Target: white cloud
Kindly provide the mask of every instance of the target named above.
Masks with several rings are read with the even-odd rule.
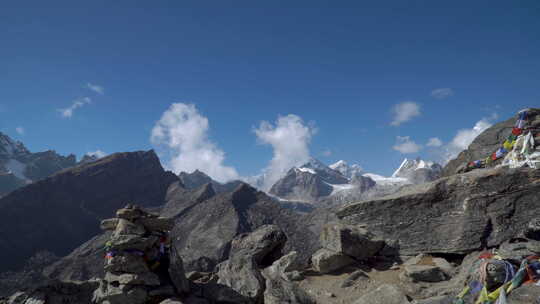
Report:
[[[419,152],[422,148],[422,146],[416,143],[412,140],[411,140],[409,136],[397,136],[396,139],[396,143],[393,147],[394,150],[398,151],[403,154],[408,154],[415,153]]]
[[[89,83],[87,83],[86,86],[86,88],[92,91],[93,91],[98,94],[103,95],[104,93],[104,87],[97,85]]]
[[[403,123],[408,121],[415,117],[420,115],[420,107],[417,103],[410,101],[406,101],[408,102],[403,102],[395,105],[392,110],[394,117],[391,123],[392,126],[398,126]]]
[[[442,146],[443,143],[439,138],[435,137],[434,137],[429,139],[427,144],[425,145],[432,147],[438,147]]]
[[[98,149],[98,150],[91,152],[87,152],[86,155],[96,157],[98,158],[102,158],[106,156],[108,154],[104,152]]]
[[[273,151],[273,157],[268,167],[264,169],[265,179],[263,189],[268,189],[288,170],[292,167],[301,165],[310,159],[309,144],[312,137],[316,131],[313,126],[306,125],[300,117],[292,114],[285,116],[279,116],[274,126],[266,121],[262,121],[257,129],[253,129],[260,143],[272,145]]]
[[[431,96],[437,99],[444,99],[450,97],[454,95],[454,91],[450,88],[439,88],[431,91]]]
[[[19,135],[23,135],[25,134],[25,130],[24,128],[19,126],[20,127],[16,127],[15,129],[16,131]]]
[[[460,152],[468,148],[471,142],[479,135],[487,129],[492,126],[491,121],[499,116],[495,114],[488,118],[484,118],[477,122],[475,124],[472,128],[468,129],[462,129],[458,131],[452,141],[446,145],[441,147],[440,153],[441,162],[445,164],[449,161],[456,157]]]
[[[157,146],[162,146],[166,148],[171,157],[169,163],[170,168],[176,173],[180,173],[182,171],[191,172],[197,169],[204,172],[217,181],[224,182],[239,178],[239,175],[235,169],[224,165],[225,153],[214,144],[208,137],[209,124],[207,118],[201,115],[193,104],[174,103],[163,114],[160,120],[156,122],[151,134],[151,142]]]
[[[64,118],[70,118],[72,117],[75,110],[82,107],[87,104],[91,104],[91,99],[88,97],[84,97],[78,99],[74,101],[70,107],[62,109],[58,109],[58,110]]]

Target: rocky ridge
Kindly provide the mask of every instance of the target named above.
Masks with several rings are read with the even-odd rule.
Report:
[[[157,157],[153,151],[142,152],[118,153],[96,161],[61,171],[49,177],[14,191],[0,199],[0,271],[18,268],[38,250],[48,250],[59,256],[64,256],[85,241],[99,233],[98,222],[110,216],[126,202],[133,202],[145,207],[163,205],[168,185],[179,180],[174,174],[164,171]]]

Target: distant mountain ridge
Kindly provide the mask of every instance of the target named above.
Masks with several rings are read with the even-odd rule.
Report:
[[[62,156],[51,150],[43,152],[32,153],[26,148],[22,142],[13,140],[8,136],[0,132],[0,197],[1,197],[12,191],[30,183],[40,180],[64,169],[76,166],[78,163],[75,155]],[[85,157],[81,162],[93,161],[97,159],[90,157]]]
[[[270,188],[268,193],[284,201],[294,201],[312,204],[317,207],[340,204],[358,200],[377,197],[397,192],[401,187],[412,184],[419,184],[431,181],[440,177],[442,168],[439,164],[419,159],[413,160],[405,159],[391,177],[386,177],[370,173],[364,173],[361,167],[356,164],[350,165],[342,160],[328,166],[313,158],[302,166],[292,168]]]

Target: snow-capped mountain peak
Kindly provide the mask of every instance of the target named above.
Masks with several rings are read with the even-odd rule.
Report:
[[[340,160],[335,163],[330,165],[329,167],[334,170],[339,172],[344,176],[350,179],[354,177],[355,176],[359,176],[363,173],[363,169],[360,165],[354,164],[349,166],[347,162],[343,160]]]
[[[411,172],[416,170],[425,169],[430,170],[435,172],[439,172],[443,168],[439,164],[429,161],[425,161],[419,158],[415,159],[409,159],[405,158],[398,169],[392,174],[392,177],[406,177]]]

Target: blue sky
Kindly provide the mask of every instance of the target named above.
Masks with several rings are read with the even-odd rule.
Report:
[[[264,120],[274,126],[279,115],[296,114],[308,128],[315,128],[308,146],[310,154],[328,163],[341,159],[360,164],[368,171],[389,175],[405,157],[441,158],[460,130],[473,128],[479,121],[492,123],[512,115],[521,108],[540,105],[540,1],[314,1],[305,1],[36,1],[5,1],[0,4],[0,131],[22,141],[33,151],[53,149],[63,154],[74,153],[80,156],[89,151],[101,150],[109,153],[153,148],[150,138],[155,124],[173,103],[193,104],[200,116],[209,119],[208,142],[224,154],[223,166],[233,167],[242,177],[258,173],[276,157],[272,145],[262,143],[254,131]],[[419,114],[398,125],[391,125],[395,118],[394,108],[405,102],[414,103]],[[404,142],[417,144],[403,153],[393,148]],[[442,88],[452,96],[434,98],[431,91]],[[80,104],[68,118],[59,111],[76,104]],[[426,147],[429,138],[441,139],[441,147]]]

